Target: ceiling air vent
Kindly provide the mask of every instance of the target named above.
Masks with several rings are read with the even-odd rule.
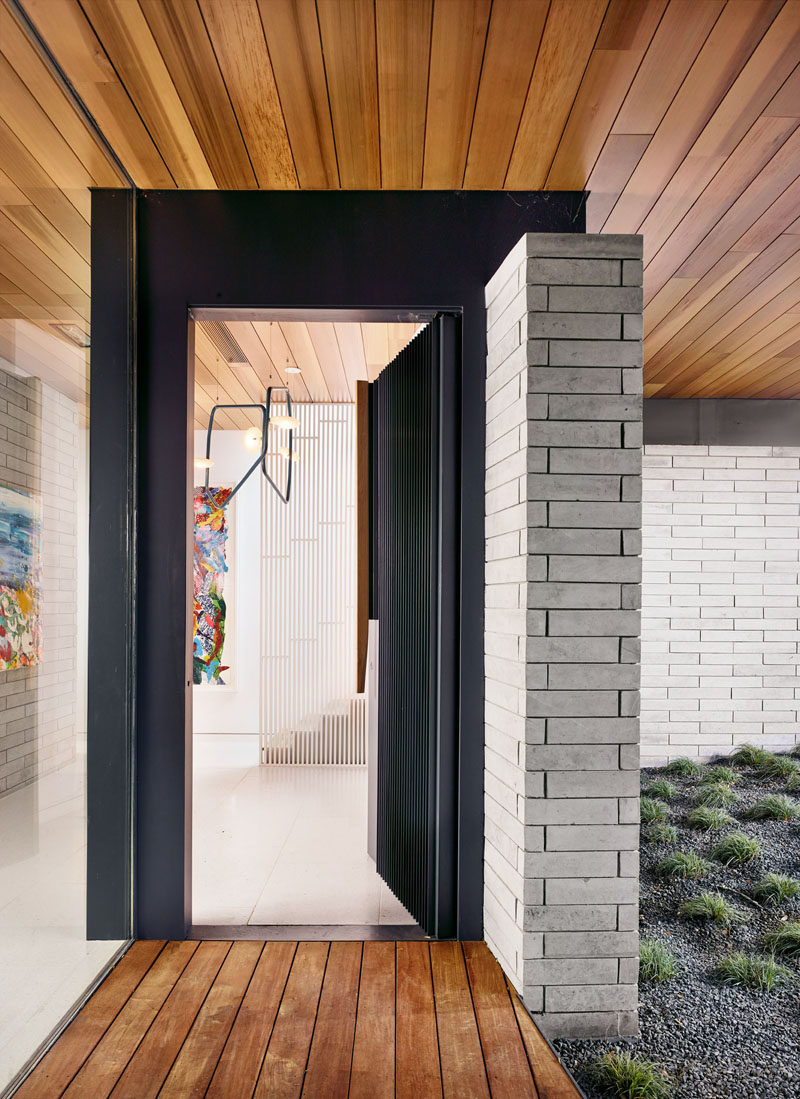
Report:
[[[77,324],[67,323],[56,323],[49,326],[60,336],[73,345],[83,349],[87,348],[91,345],[89,337]]]
[[[210,321],[212,322],[201,322],[204,331],[223,360],[229,364],[248,364],[247,356],[234,338],[225,324],[221,322]]]

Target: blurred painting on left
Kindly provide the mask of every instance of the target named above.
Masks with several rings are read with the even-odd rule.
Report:
[[[42,656],[42,632],[40,616],[41,557],[41,510],[39,501],[31,494],[0,485],[0,672],[40,664]]]

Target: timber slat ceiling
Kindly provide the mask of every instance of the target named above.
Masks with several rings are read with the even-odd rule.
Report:
[[[588,189],[587,226],[590,232],[643,233],[645,256],[645,393],[660,396],[800,396],[800,0],[23,0],[24,8],[135,183],[144,188],[295,188]],[[88,320],[88,187],[121,185],[117,174],[18,24],[6,0],[0,1],[0,312],[44,323]],[[293,355],[309,357],[315,338],[287,328],[285,339]],[[345,393],[348,369],[334,367],[333,389]],[[333,352],[335,332],[320,330],[315,341]]]

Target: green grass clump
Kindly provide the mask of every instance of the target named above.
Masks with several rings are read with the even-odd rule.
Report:
[[[800,758],[800,742],[791,749],[790,755]]]
[[[652,798],[660,798],[668,801],[678,795],[679,791],[675,785],[667,780],[661,779],[653,782],[645,789],[644,794]]]
[[[725,810],[701,806],[689,812],[686,822],[690,828],[706,831],[718,831],[734,823],[733,819]]]
[[[658,800],[643,796],[640,800],[640,818],[642,823],[646,824],[666,821],[671,813],[666,803]]]
[[[774,780],[791,778],[800,773],[800,763],[788,756],[781,756],[769,754],[769,758],[757,767],[759,775],[767,779]]]
[[[726,926],[746,921],[747,916],[730,904],[724,896],[717,892],[704,892],[684,903],[679,909],[678,915],[696,919],[704,919],[712,921],[717,925]]]
[[[674,1094],[671,1080],[663,1069],[655,1063],[643,1060],[626,1052],[609,1052],[590,1066],[589,1072],[593,1081],[602,1093],[620,1099],[669,1099]]]
[[[760,846],[757,840],[739,832],[732,832],[722,838],[712,852],[712,857],[727,866],[742,865],[752,862],[758,855],[760,851]]]
[[[787,922],[776,930],[767,934],[764,938],[765,947],[774,954],[793,959],[800,959],[800,919]]]
[[[777,873],[768,873],[754,886],[754,896],[761,902],[767,904],[779,904],[785,901],[800,896],[800,881],[790,876]]]
[[[697,879],[705,877],[711,869],[711,864],[705,859],[693,853],[678,852],[668,856],[659,862],[655,869],[659,875],[670,878]]]
[[[650,981],[663,982],[674,977],[677,970],[677,962],[674,953],[661,943],[652,939],[643,939],[640,943],[640,979]]]
[[[750,818],[757,820],[767,820],[790,821],[800,817],[800,803],[791,798],[784,795],[770,794],[760,799],[751,808],[746,815]]]
[[[695,793],[695,801],[700,805],[715,808],[719,808],[733,802],[739,798],[736,793],[727,783],[717,782],[699,786]]]
[[[800,774],[794,774],[788,780],[786,788],[788,792],[800,792]]]
[[[740,781],[741,776],[736,773],[733,769],[727,766],[714,766],[707,771],[701,778],[700,783],[704,785],[720,782],[730,785]]]
[[[732,762],[739,766],[760,767],[765,765],[772,757],[772,753],[761,747],[751,744],[743,744],[733,753],[730,758]]]
[[[647,827],[644,831],[644,836],[647,842],[657,844],[675,844],[678,840],[678,832],[674,825],[661,822],[655,822]]]
[[[667,774],[675,775],[685,777],[697,776],[702,773],[702,768],[699,762],[688,757],[680,757],[671,761],[666,765],[665,770]]]
[[[744,986],[769,991],[791,982],[793,978],[789,969],[779,963],[771,956],[753,955],[740,951],[736,951],[719,961],[715,969],[715,974],[723,984]]]

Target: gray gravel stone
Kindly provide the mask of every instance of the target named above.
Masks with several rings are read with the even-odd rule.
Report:
[[[800,919],[800,899],[769,907],[759,906],[752,897],[753,885],[767,872],[774,871],[800,878],[800,822],[746,821],[745,811],[766,793],[785,793],[785,781],[765,782],[752,769],[739,769],[738,801],[726,808],[736,822],[730,828],[758,838],[762,851],[753,864],[740,868],[718,866],[702,881],[668,881],[655,875],[654,867],[670,850],[693,851],[708,858],[721,833],[703,833],[687,828],[684,820],[694,804],[691,796],[701,777],[667,776],[681,791],[671,802],[671,822],[677,826],[679,838],[675,848],[651,844],[642,839],[640,934],[662,941],[674,951],[681,965],[678,977],[662,984],[640,983],[640,1038],[608,1041],[556,1041],[557,1051],[590,1099],[601,1099],[585,1069],[609,1049],[624,1050],[663,1065],[676,1083],[675,1099],[800,1099],[800,965],[789,963],[797,978],[792,986],[771,993],[718,985],[711,974],[716,960],[731,950],[760,951],[762,935],[785,919]],[[748,917],[747,922],[725,930],[676,916],[681,903],[705,890],[719,890]],[[642,770],[642,788],[665,771]]]

